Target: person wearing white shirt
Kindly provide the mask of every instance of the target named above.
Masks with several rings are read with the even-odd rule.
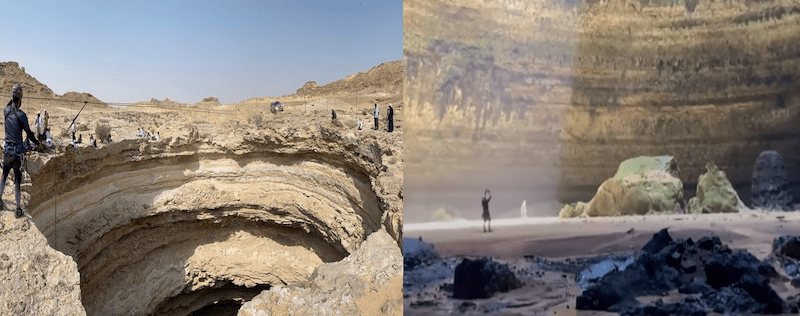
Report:
[[[379,109],[376,102],[375,104],[374,102],[374,129],[377,130],[379,129]]]

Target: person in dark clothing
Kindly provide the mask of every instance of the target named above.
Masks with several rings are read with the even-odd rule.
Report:
[[[12,98],[6,106],[4,110],[5,126],[5,144],[2,165],[3,169],[2,178],[2,182],[0,182],[0,196],[4,190],[6,181],[10,171],[13,167],[14,174],[16,210],[15,215],[18,218],[24,216],[20,203],[20,187],[22,179],[22,172],[24,155],[26,151],[22,137],[22,130],[27,133],[28,140],[33,141],[41,150],[41,143],[36,139],[35,134],[31,131],[26,114],[20,109],[23,95],[22,87],[17,83],[12,89]]]
[[[484,233],[487,232],[486,226],[487,220],[488,222],[488,232],[492,232],[491,227],[491,220],[489,210],[489,202],[491,199],[491,194],[490,192],[487,188],[482,199],[483,212],[482,216],[484,221]]]
[[[393,117],[394,113],[393,108],[391,104],[389,104],[388,109],[387,119],[388,121],[388,132],[392,132],[393,130]]]

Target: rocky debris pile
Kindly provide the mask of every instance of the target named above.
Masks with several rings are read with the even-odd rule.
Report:
[[[634,261],[635,257],[631,252],[630,254],[620,255],[614,255],[610,254],[605,256],[583,259],[579,264],[583,267],[579,272],[575,273],[575,281],[583,290],[610,272],[616,270],[623,270]],[[559,267],[561,271],[567,272],[570,269],[567,267]]]
[[[403,252],[404,270],[413,270],[418,267],[428,266],[436,262],[441,260],[441,259],[433,244],[422,241],[422,239],[404,238],[403,241]]]
[[[777,259],[777,260],[784,269],[787,275],[792,278],[791,284],[797,288],[800,288],[800,237],[796,236],[782,236],[774,239],[772,250],[772,256]]]
[[[475,260],[464,258],[460,264],[455,269],[453,288],[453,298],[460,299],[489,298],[498,292],[507,292],[514,289],[520,288],[523,284],[509,268],[507,264],[501,264],[488,258],[480,258]]]
[[[712,161],[706,164],[707,172],[699,177],[696,194],[697,195],[689,200],[689,209],[691,213],[699,214],[700,213],[725,213],[738,212],[740,208],[745,207],[739,198],[736,192],[723,171],[719,170],[717,166]]]
[[[721,243],[718,237],[704,237],[695,243],[692,239],[672,240],[666,229],[662,229],[644,246],[638,258],[623,271],[612,271],[586,290],[577,299],[576,308],[591,310],[604,310],[622,315],[706,315],[708,311],[727,314],[734,313],[760,313],[765,314],[798,313],[797,300],[784,301],[770,286],[770,281],[780,276],[769,262],[759,260],[751,254],[742,250],[733,251]],[[666,304],[660,300],[654,304],[644,305],[637,301],[637,297],[652,295],[663,296],[676,289],[685,296],[681,302]]]
[[[580,216],[606,216],[629,215],[642,215],[650,213],[675,213],[683,209],[683,184],[679,178],[680,172],[673,157],[669,156],[641,156],[623,161],[614,177],[607,180],[599,187],[595,196],[588,203],[580,202],[567,205],[560,211],[559,216],[565,218]]]
[[[76,263],[68,256],[49,247],[45,238],[37,229],[33,222],[27,218],[16,219],[12,212],[2,211],[0,215],[0,281],[0,315],[86,315],[81,299],[80,278]]]
[[[775,151],[765,151],[759,154],[754,167],[752,179],[752,206],[755,208],[762,208],[788,211],[793,209],[792,204],[793,197],[788,192],[789,186],[788,175],[781,154]]]
[[[368,237],[361,247],[339,262],[325,264],[317,267],[309,278],[299,284],[284,286],[276,286],[262,293],[243,305],[238,314],[239,316],[272,315],[402,315],[402,298],[398,287],[389,284],[399,281],[404,271],[399,265],[401,253],[395,240],[384,230],[379,230]],[[390,289],[398,289],[397,293],[390,291]]]
[[[404,262],[403,285],[403,289],[404,293],[411,293],[426,288],[431,285],[436,283],[453,277],[455,267],[458,263],[456,258],[441,258],[434,245],[423,241],[421,239],[403,238],[403,258]],[[449,288],[452,293],[452,282]]]

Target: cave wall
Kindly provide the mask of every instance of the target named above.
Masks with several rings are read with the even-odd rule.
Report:
[[[682,1],[503,1],[491,3],[476,1],[404,1],[404,35],[406,134],[409,162],[406,166],[407,190],[425,190],[441,184],[456,188],[476,183],[475,170],[493,168],[507,179],[516,178],[538,183],[530,187],[544,190],[555,187],[555,198],[563,203],[590,199],[601,182],[613,175],[622,160],[640,155],[674,155],[681,169],[681,178],[690,197],[707,162],[713,161],[724,170],[746,204],[750,200],[749,185],[755,159],[762,150],[772,149],[783,153],[788,170],[797,170],[800,163],[800,126],[792,123],[798,119],[797,75],[800,68],[800,9],[787,1],[705,1],[690,10]],[[790,171],[793,193],[800,198],[800,174]],[[428,170],[436,165],[444,165],[442,172]],[[528,173],[516,171],[522,166],[530,166]]]

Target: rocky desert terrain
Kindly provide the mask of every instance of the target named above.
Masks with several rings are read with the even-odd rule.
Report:
[[[55,94],[13,62],[0,63],[0,91],[9,91],[14,83],[21,82],[26,95],[22,105],[32,124],[37,112],[47,109],[57,148],[28,154],[23,198],[28,217],[15,220],[10,212],[3,212],[0,239],[1,278],[13,278],[20,282],[2,282],[0,314],[57,315],[260,315],[402,315],[400,250],[402,243],[403,175],[402,62],[395,60],[321,87],[310,81],[294,95],[251,99],[237,104],[220,104],[213,96],[191,105],[167,100],[151,100],[129,105],[108,105],[86,93]],[[90,146],[87,138],[100,126],[110,126],[112,141]],[[67,128],[82,106],[87,102],[76,122],[84,143],[70,146]],[[395,107],[395,132],[386,132],[386,110],[389,102]],[[381,107],[381,130],[371,130],[373,101]],[[3,198],[6,209],[13,209],[13,185],[8,185]],[[280,99],[285,111],[270,114],[269,103]],[[156,140],[136,136],[137,128],[160,135]],[[364,119],[364,130],[356,130],[356,120]],[[331,110],[337,111],[337,120],[331,120]]]

